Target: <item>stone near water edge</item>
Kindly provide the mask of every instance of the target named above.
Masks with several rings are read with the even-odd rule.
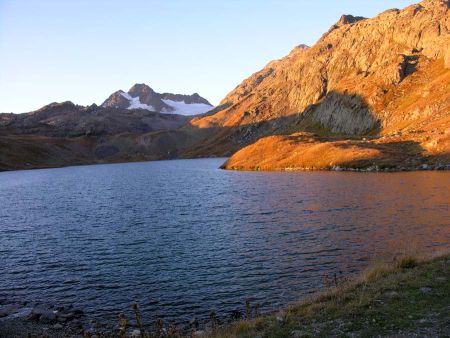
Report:
[[[33,311],[31,311],[30,315],[26,318],[30,321],[38,321],[40,317],[40,314],[33,313]]]
[[[62,322],[66,322],[71,321],[78,318],[81,318],[84,314],[82,310],[73,310],[75,311],[63,312],[59,312],[58,315],[58,320]]]
[[[17,313],[16,317],[27,317],[28,320],[37,321],[47,324],[60,323],[64,323],[73,321],[78,318],[81,318],[84,314],[83,310],[76,309],[69,312],[63,312],[65,308],[64,307],[60,307],[40,305],[37,305],[33,308],[25,308]],[[66,309],[69,310],[70,306]]]
[[[332,171],[344,171],[344,168],[342,168],[339,166],[333,166],[332,169]]]
[[[20,310],[20,305],[18,304],[9,304],[1,307],[0,308],[0,318],[9,316],[10,315]]]
[[[374,172],[379,171],[379,170],[378,166],[371,166],[367,168],[366,171],[369,172]]]
[[[57,317],[55,313],[53,311],[49,310],[49,311],[44,312],[40,315],[39,322],[46,323],[44,324],[49,324],[53,323],[57,321]]]
[[[83,311],[79,309],[76,309],[71,312],[75,318],[79,318],[83,316],[84,315],[84,311]]]
[[[70,326],[71,326],[77,329],[82,329],[83,327],[83,326],[80,320],[79,319],[75,319],[70,322]]]
[[[30,315],[29,315],[28,319],[32,321],[38,321],[43,313],[51,310],[41,305],[35,305],[32,310]]]
[[[31,315],[32,311],[32,308],[28,307],[23,307],[25,308],[20,308],[19,310],[15,312],[10,315],[11,318],[27,318]]]
[[[59,323],[64,323],[68,321],[66,317],[59,316],[58,315],[57,320]]]
[[[55,325],[54,323],[53,328],[58,330],[63,329],[63,325],[62,325],[58,323],[56,324]]]

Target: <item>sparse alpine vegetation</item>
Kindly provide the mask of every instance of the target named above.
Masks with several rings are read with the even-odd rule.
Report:
[[[229,326],[217,328],[214,332],[205,333],[204,336],[217,338],[232,337],[375,337],[444,337],[450,335],[450,256],[447,254],[440,257],[429,259],[422,259],[411,256],[400,257],[392,262],[375,264],[357,278],[338,285],[291,306],[276,314],[245,321]]]

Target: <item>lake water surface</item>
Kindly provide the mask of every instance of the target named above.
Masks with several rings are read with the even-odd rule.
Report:
[[[0,299],[54,303],[73,303],[91,315],[112,321],[119,312],[129,309],[132,302],[137,300],[146,318],[157,316],[182,323],[195,317],[204,319],[214,308],[222,318],[235,309],[242,309],[245,299],[249,298],[267,311],[283,306],[322,286],[322,275],[342,271],[346,276],[361,270],[371,258],[386,257],[411,249],[431,251],[450,248],[450,172],[379,173],[317,172],[293,173],[236,172],[217,169],[225,159],[202,159],[86,166],[0,173]]]

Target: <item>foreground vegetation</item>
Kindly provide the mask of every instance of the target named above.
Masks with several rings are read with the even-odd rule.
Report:
[[[324,281],[331,285],[328,289],[300,302],[293,304],[286,309],[274,314],[258,316],[259,309],[246,304],[245,319],[229,324],[219,325],[214,314],[204,330],[195,325],[189,330],[180,329],[174,326],[167,327],[161,320],[150,327],[144,324],[137,304],[133,305],[134,318],[127,319],[124,315],[119,316],[118,328],[112,331],[99,329],[89,330],[77,330],[69,326],[57,329],[27,320],[0,321],[0,336],[9,337],[135,337],[155,338],[170,337],[203,337],[207,338],[256,337],[352,337],[450,337],[450,252],[429,258],[420,258],[413,256],[402,256],[388,263],[374,264],[355,279],[347,280],[334,276]]]
[[[401,337],[450,337],[450,254],[446,255],[429,259],[421,259],[409,256],[398,259],[391,263],[379,264],[366,271],[358,278],[352,281],[344,282],[322,293],[296,304],[277,314],[244,321],[225,327],[219,327],[207,335],[211,337],[360,337],[390,336]]]

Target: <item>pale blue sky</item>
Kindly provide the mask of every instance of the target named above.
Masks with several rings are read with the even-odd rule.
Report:
[[[283,57],[296,45],[303,43],[311,45],[344,13],[371,17],[388,8],[402,8],[417,1],[403,0],[382,0],[372,1],[350,0],[304,0],[208,0],[127,0],[0,0],[0,112],[24,112],[34,110],[50,102],[70,100],[81,105],[100,104],[112,92],[119,89],[127,90],[135,83],[146,83],[159,92],[191,93],[196,92],[216,104],[241,81],[273,59]]]

